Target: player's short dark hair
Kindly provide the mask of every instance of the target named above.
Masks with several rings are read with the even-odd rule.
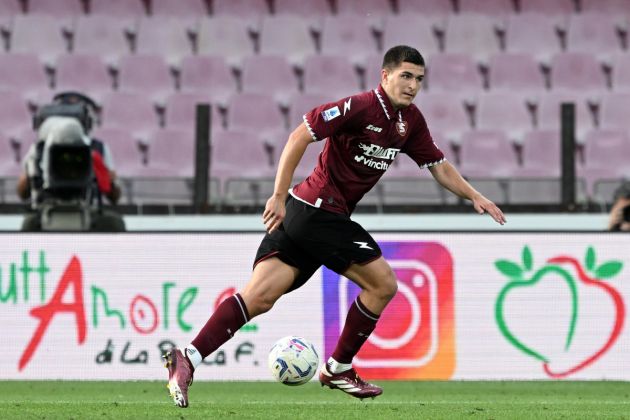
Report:
[[[385,53],[383,60],[382,68],[390,70],[399,66],[404,62],[408,62],[414,64],[424,67],[425,63],[424,59],[419,51],[412,47],[404,45],[399,45],[391,48]]]

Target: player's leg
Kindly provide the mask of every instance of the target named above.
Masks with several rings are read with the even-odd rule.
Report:
[[[338,388],[351,395],[361,398],[379,396],[383,390],[378,386],[367,383],[358,376],[352,367],[352,360],[373,331],[382,312],[397,292],[397,282],[395,274],[383,257],[379,257],[375,260],[365,264],[353,264],[342,274],[361,287],[362,291],[352,304],[348,312],[343,330],[336,347],[328,361],[322,368],[320,374],[321,383],[332,388]]]
[[[261,261],[255,266],[251,279],[242,291],[224,300],[216,309],[197,335],[183,352],[178,348],[174,348],[165,355],[166,366],[169,370],[169,380],[168,387],[175,404],[181,407],[188,407],[188,388],[192,383],[194,369],[209,355],[230,339],[244,324],[254,317],[270,310],[276,300],[290,289],[299,273],[298,269],[285,263],[278,258],[272,257]]]

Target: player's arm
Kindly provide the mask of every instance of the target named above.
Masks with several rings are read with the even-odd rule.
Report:
[[[285,203],[293,176],[294,172],[304,153],[308,145],[313,142],[312,136],[303,122],[291,133],[280,157],[276,175],[273,195],[267,201],[263,215],[263,221],[269,234],[279,227],[285,216]]]
[[[505,216],[499,208],[492,202],[472,187],[460,174],[455,167],[446,160],[438,164],[429,167],[430,172],[439,184],[460,197],[470,200],[473,204],[475,210],[480,214],[488,213],[497,222],[502,225],[506,222]]]

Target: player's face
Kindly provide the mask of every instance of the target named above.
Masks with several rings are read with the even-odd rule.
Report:
[[[412,102],[420,89],[424,76],[424,67],[408,62],[402,62],[400,66],[391,70],[383,69],[381,75],[381,83],[392,104],[396,110],[402,108],[409,106]]]

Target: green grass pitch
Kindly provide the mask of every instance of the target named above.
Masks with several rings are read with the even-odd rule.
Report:
[[[0,419],[123,419],[156,419],[161,418],[184,419],[327,419],[528,419],[630,419],[630,382],[396,382],[380,381],[385,393],[376,399],[360,401],[335,390],[324,389],[314,382],[298,387],[289,387],[270,382],[200,382],[193,384],[190,393],[190,407],[186,409],[177,408],[170,402],[164,382],[116,382],[0,381]]]

